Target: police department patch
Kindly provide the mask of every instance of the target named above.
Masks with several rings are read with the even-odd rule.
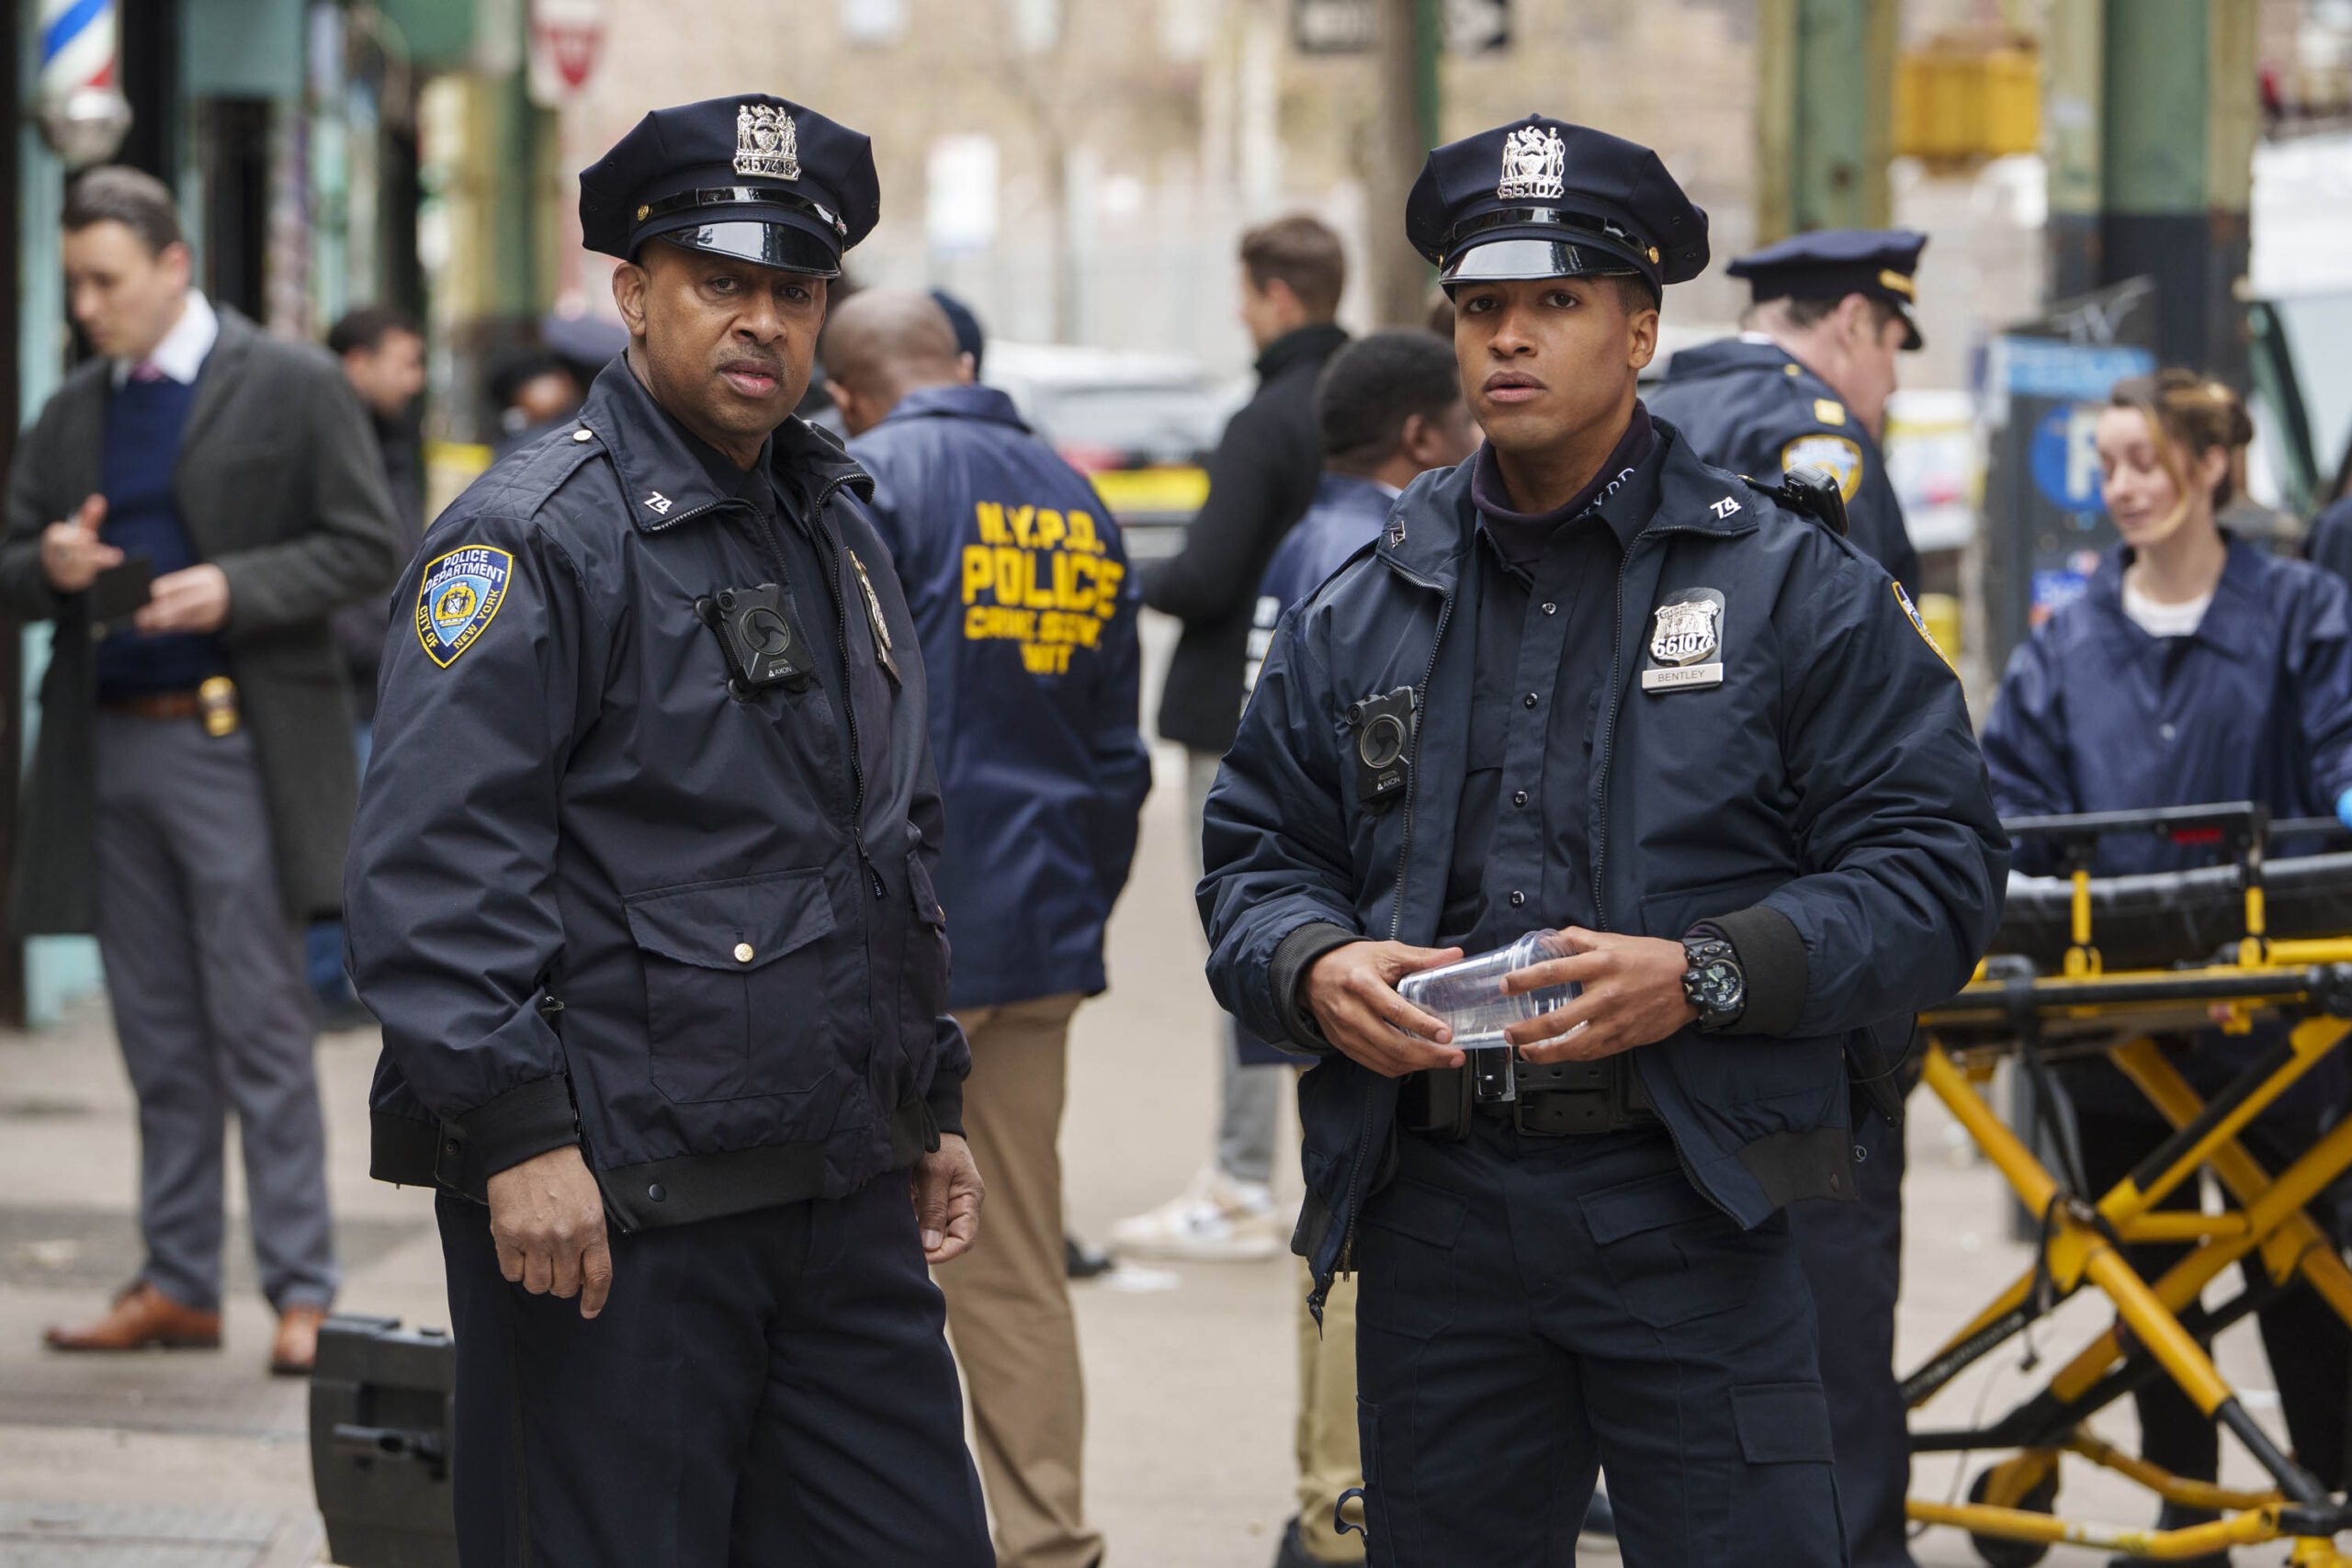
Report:
[[[439,667],[447,668],[481,634],[500,609],[512,570],[511,553],[483,546],[467,546],[435,558],[424,570],[415,610],[415,626],[422,647]]]
[[[1851,502],[1859,490],[1863,471],[1863,457],[1859,445],[1849,437],[1825,434],[1813,434],[1792,440],[1781,450],[1781,464],[1783,474],[1798,467],[1810,465],[1826,470],[1838,479],[1844,501]]]
[[[1922,638],[1946,665],[1957,674],[1957,668],[1949,653],[1942,649],[1927,624],[1923,615],[1899,581],[1890,584],[1903,612]]]

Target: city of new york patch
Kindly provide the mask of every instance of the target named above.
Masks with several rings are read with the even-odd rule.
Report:
[[[424,651],[440,667],[447,668],[476,640],[498,613],[513,570],[511,553],[486,546],[466,546],[433,559],[424,570],[415,609],[415,629]]]

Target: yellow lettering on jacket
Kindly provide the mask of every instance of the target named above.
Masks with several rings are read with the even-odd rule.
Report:
[[[975,504],[972,534],[960,555],[960,598],[966,608],[962,630],[967,641],[1003,640],[1020,644],[1025,671],[1040,675],[1067,674],[1074,653],[1099,649],[1101,626],[1117,614],[1125,565],[1109,558],[1099,523],[1089,512],[980,501]]]

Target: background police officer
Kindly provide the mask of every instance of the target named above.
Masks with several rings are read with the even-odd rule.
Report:
[[[959,931],[950,1000],[973,1052],[964,1124],[989,1195],[989,1225],[965,1258],[940,1274],[956,1348],[968,1385],[1001,1568],[1091,1568],[1104,1550],[1083,1508],[1084,1386],[1066,1269],[1059,1139],[1070,1022],[1082,998],[1104,991],[1103,928],[1129,874],[1151,762],[1139,731],[1138,599],[1115,528],[1089,482],[1025,427],[1004,391],[970,384],[969,360],[944,310],[923,293],[869,288],[842,305],[826,327],[822,363],[857,459],[876,479],[873,513],[905,589],[933,691],[932,736],[950,820],[937,886]]]
[[[1914,273],[1927,236],[1905,231],[1827,231],[1802,234],[1736,259],[1725,270],[1750,282],[1753,302],[1739,336],[1676,353],[1652,403],[1655,413],[1675,424],[1706,462],[1770,481],[1798,465],[1823,468],[1840,480],[1853,540],[1912,592],[1917,592],[1919,569],[1881,451],[1886,404],[1896,387],[1898,354],[1923,346],[1908,308],[1915,296]]]
[[[1217,994],[1249,1029],[1326,1054],[1300,1085],[1309,1196],[1299,1235],[1319,1279],[1359,1269],[1358,1352],[1372,1562],[1422,1564],[1549,1562],[1571,1541],[1603,1463],[1628,1564],[1843,1562],[1812,1304],[1781,1206],[1850,1191],[1845,1052],[1873,1025],[1956,990],[1994,929],[2006,854],[1957,682],[1883,570],[1826,530],[1783,514],[1769,493],[1709,467],[1635,400],[1636,376],[1655,350],[1659,289],[1704,267],[1706,225],[1652,152],[1595,131],[1534,118],[1435,151],[1409,198],[1408,230],[1454,295],[1458,363],[1487,444],[1474,462],[1415,481],[1378,542],[1308,600],[1276,637],[1208,807],[1203,903]],[[1512,976],[1515,990],[1577,983],[1574,1000],[1510,1030],[1514,1099],[1478,1088],[1446,1027],[1397,996],[1407,973],[1556,925],[1570,953]],[[1382,728],[1408,738],[1401,758],[1374,750]]]
[[[965,1043],[945,1010],[946,946],[931,874],[942,831],[912,624],[862,502],[869,482],[832,442],[792,420],[842,251],[872,229],[878,203],[868,139],[784,100],[752,95],[653,112],[581,178],[586,243],[620,259],[613,290],[631,339],[573,422],[503,460],[439,520],[403,584],[413,625],[390,652],[346,889],[357,986],[386,1028],[375,1097],[375,1174],[435,1183],[459,1361],[456,1480],[460,1545],[469,1564],[982,1563],[992,1562],[930,1262],[954,1258],[975,1235],[980,1189],[958,1128]]]
[[[1918,567],[1878,444],[1899,353],[1921,344],[1906,308],[1924,236],[1908,231],[1831,231],[1803,234],[1733,262],[1729,271],[1750,280],[1755,299],[1744,335],[1677,354],[1652,406],[1677,427],[1708,463],[1765,478],[1805,463],[1840,479],[1855,542],[1905,584],[1916,585]],[[1789,1214],[1820,1316],[1823,1374],[1837,1440],[1840,1498],[1855,1568],[1909,1568],[1905,1502],[1911,1474],[1907,1416],[1894,1365],[1895,1314],[1900,1287],[1904,1140],[1898,1122],[1875,1112],[1857,1118],[1858,1201],[1798,1204]],[[1882,1031],[1898,1084],[1908,1089],[1907,1031],[1899,1021]]]

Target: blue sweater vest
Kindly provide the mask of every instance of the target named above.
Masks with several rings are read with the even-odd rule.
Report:
[[[147,555],[156,578],[198,563],[200,558],[173,496],[172,480],[185,425],[198,389],[165,378],[153,381],[127,381],[110,396],[105,425],[101,487],[107,506],[100,536],[130,556]],[[100,700],[191,690],[223,668],[215,637],[204,635],[142,636],[126,626],[103,640],[96,657]]]

